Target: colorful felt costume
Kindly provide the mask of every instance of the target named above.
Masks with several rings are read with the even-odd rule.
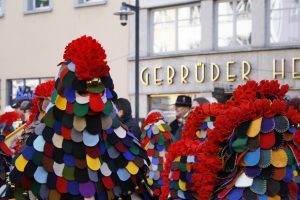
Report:
[[[299,173],[300,149],[300,128],[299,130],[300,117],[299,113],[293,108],[286,109],[286,103],[283,99],[288,89],[287,85],[280,86],[277,81],[262,81],[258,84],[254,81],[249,81],[246,85],[240,86],[234,93],[234,100],[227,102],[226,110],[216,118],[214,125],[215,127],[209,136],[208,140],[199,146],[197,158],[200,160],[201,164],[198,169],[199,177],[196,182],[200,186],[198,191],[199,199],[225,199],[229,200],[242,199],[300,199],[299,187],[300,181]]]
[[[116,95],[113,90],[113,82],[109,75],[109,68],[106,61],[106,56],[103,48],[96,40],[90,37],[83,36],[71,42],[66,48],[64,56],[65,61],[61,65],[53,94],[51,98],[51,104],[47,107],[47,112],[41,122],[35,129],[35,134],[29,137],[27,141],[27,147],[15,162],[16,166],[11,174],[11,180],[26,189],[30,190],[41,199],[57,200],[76,199],[132,199],[138,195],[147,200],[147,191],[144,180],[147,169],[145,162],[148,158],[145,150],[141,148],[139,143],[130,132],[126,130],[117,117],[112,100]]]
[[[7,179],[7,175],[10,171],[11,162],[13,155],[17,153],[19,148],[20,143],[18,137],[19,135],[14,134],[17,129],[21,123],[20,119],[21,115],[19,113],[15,112],[7,112],[0,116],[0,198],[4,197],[7,195],[7,191],[10,187],[8,184]]]
[[[143,147],[147,150],[147,153],[151,162],[149,175],[147,179],[148,184],[150,185],[153,192],[153,196],[159,196],[161,193],[161,189],[163,182],[161,175],[161,171],[163,170],[163,166],[165,161],[165,155],[167,151],[168,147],[172,141],[172,135],[170,132],[171,128],[170,127],[161,113],[161,112],[154,111],[148,115],[144,123],[142,128],[143,132],[141,136],[141,143]]]
[[[208,135],[214,127],[213,123],[216,117],[223,109],[223,105],[216,103],[212,104],[204,104],[197,107],[192,111],[190,113],[188,117],[183,131],[181,140],[171,144],[168,150],[168,154],[166,155],[166,159],[165,168],[163,174],[164,185],[162,188],[162,192],[161,199],[193,199],[197,198],[196,193],[197,189],[196,184],[192,177],[198,177],[197,170],[197,166],[199,163],[196,155],[198,154],[198,147],[202,142],[206,140]]]

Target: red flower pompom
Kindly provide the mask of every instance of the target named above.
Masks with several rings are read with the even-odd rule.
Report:
[[[34,92],[34,98],[51,97],[52,94],[55,87],[55,81],[53,80],[49,80],[49,81],[39,84],[36,88]]]
[[[297,145],[300,146],[300,130],[297,130],[294,135],[294,140]]]
[[[44,98],[50,98],[54,90],[55,86],[55,81],[53,80],[49,80],[49,81],[39,84],[36,88],[34,92],[34,97],[32,101],[33,106],[32,106],[30,110],[31,114],[30,114],[28,122],[27,121],[25,129],[26,128],[33,122],[36,117],[36,115],[40,112],[39,108]]]
[[[159,120],[163,120],[164,119],[163,115],[159,112],[154,112],[150,114],[149,114],[143,124],[142,131],[144,131],[144,127],[150,124],[152,124],[158,122]]]
[[[21,117],[21,114],[17,112],[13,111],[14,112],[7,112],[0,116],[0,124],[5,123],[6,123],[6,126],[10,126]]]
[[[75,71],[79,80],[91,80],[94,78],[98,78],[109,75],[109,71],[110,69],[107,63],[106,58],[105,50],[103,48],[96,40],[89,36],[84,35],[68,44],[65,49],[64,56],[65,61],[72,61],[75,65]]]

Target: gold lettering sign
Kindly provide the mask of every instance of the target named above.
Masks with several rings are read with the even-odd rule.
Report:
[[[167,81],[169,85],[172,85],[174,82],[175,73],[175,69],[171,66],[168,66],[167,69]]]
[[[228,82],[232,82],[236,81],[236,79],[237,75],[234,75],[230,74],[230,65],[234,64],[236,62],[232,61],[228,61],[226,65],[227,69],[227,74],[226,72],[227,76],[227,80]]]
[[[154,70],[154,84],[157,85],[162,85],[163,81],[164,80],[160,79],[156,78],[159,76],[157,74],[159,69],[162,69],[162,67],[155,67]]]
[[[249,80],[248,74],[249,75],[251,71],[251,66],[249,62],[247,61],[242,61],[242,80]],[[245,66],[247,66],[247,71],[245,70]]]
[[[300,60],[300,57],[296,57],[292,59],[292,75],[293,79],[299,79],[300,77],[300,72],[296,72],[296,62]]]
[[[234,82],[238,80],[246,81],[251,79],[252,64],[245,60],[243,60],[240,64],[235,61],[231,60],[226,62],[226,69],[224,65],[218,64],[213,62],[209,63],[200,62],[194,64],[194,69],[192,66],[182,65],[176,67],[169,65],[166,66],[166,69],[163,69],[164,66],[154,67],[145,67],[141,69],[140,74],[140,80],[142,84],[147,86],[151,84],[158,86],[164,85],[164,80],[169,85],[173,85],[177,81],[181,81],[177,84],[192,84],[196,83],[200,84],[206,82],[206,74],[209,67],[205,67],[210,64],[210,78],[212,82],[218,81],[221,75],[222,71],[226,77],[222,77],[228,82]],[[263,74],[261,78],[270,79],[286,79],[285,74],[286,60],[283,58],[277,59],[272,59],[273,74]],[[294,57],[290,60],[291,64],[287,67],[291,67],[291,73],[288,73],[289,78],[296,79],[300,79],[300,57]],[[189,79],[190,72],[194,74],[193,79]],[[264,70],[268,72],[271,70],[265,66]],[[175,70],[180,68],[180,72]],[[237,66],[242,68],[238,70]],[[256,71],[256,73],[260,73],[260,71]],[[257,68],[254,70],[258,70]],[[153,79],[153,83],[151,82]]]
[[[187,66],[183,65],[181,67],[181,83],[186,84],[188,83],[187,79],[189,75],[189,68],[188,70]]]
[[[213,81],[213,82],[219,79],[220,74],[220,70],[219,66],[215,63],[211,63],[211,81]],[[216,68],[217,72],[216,75],[214,72]]]
[[[195,74],[194,72],[195,76],[195,81],[198,83],[203,83],[205,79],[205,64],[203,63],[197,63],[195,66]],[[198,70],[200,66],[201,68],[201,72],[202,76],[200,81],[198,75]]]
[[[273,79],[276,79],[276,75],[277,76],[281,75],[281,79],[284,79],[285,77],[285,59],[282,59],[281,62],[281,72],[277,72],[276,69],[276,59],[273,59]]]
[[[148,71],[148,67],[144,67],[146,68],[143,68],[140,75],[140,79],[143,85],[149,85],[149,80],[150,76],[148,72],[146,71]]]

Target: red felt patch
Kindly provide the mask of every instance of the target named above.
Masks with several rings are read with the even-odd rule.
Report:
[[[69,70],[68,67],[63,67],[65,68],[61,71],[60,76],[60,81],[62,81],[64,76],[67,74]]]
[[[143,147],[144,149],[149,142],[150,140],[147,135],[141,142],[142,147]]]
[[[298,189],[298,187],[296,183],[292,181],[291,180],[288,184],[289,194],[290,192],[290,197],[293,199],[297,199]]]
[[[24,175],[23,175],[21,179],[21,185],[23,189],[27,190],[31,190],[32,184],[32,180]]]
[[[95,112],[100,112],[104,110],[105,106],[105,105],[102,100],[100,95],[98,94],[96,94],[90,93],[90,109]]]
[[[149,156],[153,157],[154,155],[154,149],[148,149],[147,152],[148,156]]]
[[[273,147],[275,143],[275,136],[274,131],[271,131],[271,132],[264,134],[260,134],[260,147],[263,149],[269,149]]]
[[[172,172],[172,179],[175,180],[179,180],[180,176],[180,170],[176,170]]]
[[[159,164],[163,165],[164,162],[163,157],[159,157]]]
[[[108,177],[104,176],[102,177],[102,181],[105,187],[109,190],[113,189],[114,188],[114,184],[112,179],[110,178],[112,177]]]
[[[65,112],[68,114],[73,114],[74,112],[74,104],[72,103],[67,103],[66,110]]]
[[[158,134],[154,135],[155,144],[156,143],[158,143]]]
[[[91,158],[95,158],[99,157],[100,153],[100,150],[98,145],[93,146],[95,147],[86,147],[86,152]]]
[[[56,187],[57,191],[61,193],[65,193],[69,192],[67,190],[67,184],[68,184],[66,180],[64,178],[57,176]]]
[[[119,151],[123,153],[126,152],[127,148],[122,142],[121,139],[119,142],[115,144],[115,148]]]
[[[54,145],[49,143],[45,143],[44,148],[44,154],[49,157],[52,158],[53,158]]]
[[[71,140],[71,133],[72,129],[69,129],[63,126],[63,125],[62,124],[61,129],[62,137],[63,135],[64,139],[69,140]]]

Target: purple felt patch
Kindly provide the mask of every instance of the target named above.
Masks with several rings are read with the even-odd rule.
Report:
[[[275,123],[274,118],[263,118],[262,121],[261,128],[261,132],[263,133],[267,133],[271,131],[275,128]]]
[[[262,169],[257,166],[253,166],[255,167],[246,167],[244,171],[247,176],[251,178],[253,178],[260,175],[260,174],[262,170]]]
[[[79,190],[81,195],[88,198],[94,196],[95,192],[96,192],[95,187],[95,185],[90,181],[87,182],[82,184],[79,184]]]

